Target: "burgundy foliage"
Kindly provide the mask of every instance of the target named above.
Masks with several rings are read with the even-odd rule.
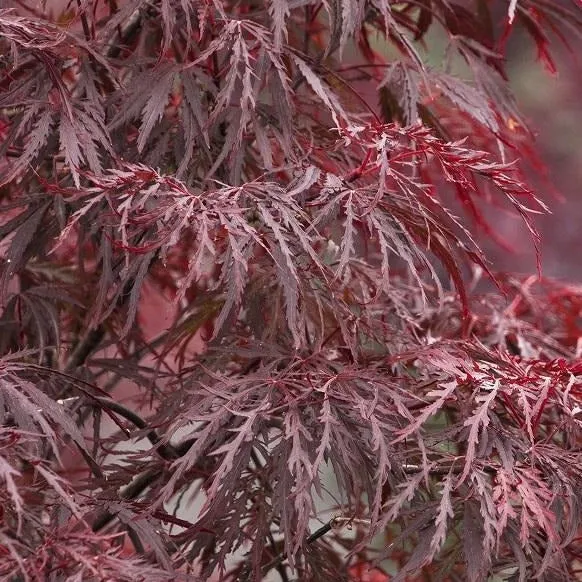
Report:
[[[478,245],[484,237],[499,238],[483,213],[485,205],[521,216],[539,247],[532,218],[546,209],[523,180],[523,161],[532,161],[531,135],[512,98],[504,68],[504,46],[515,29],[528,33],[541,62],[552,72],[551,45],[582,31],[582,10],[579,2],[390,0],[80,0],[66,4],[17,1],[0,10],[0,484],[0,579],[9,581],[330,580],[571,581],[581,570],[582,289],[531,276],[496,275]],[[167,328],[151,332],[153,296],[171,318]],[[447,44],[442,61],[434,66],[434,45]]]

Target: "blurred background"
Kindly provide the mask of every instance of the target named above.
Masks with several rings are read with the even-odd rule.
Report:
[[[518,104],[525,118],[534,130],[536,141],[535,147],[547,169],[547,181],[532,175],[532,180],[544,202],[550,207],[551,214],[538,216],[535,221],[542,238],[542,268],[545,276],[573,282],[582,282],[582,196],[580,190],[582,183],[582,60],[580,56],[582,39],[571,39],[570,51],[554,42],[553,54],[559,72],[553,74],[537,61],[537,49],[526,35],[516,30],[508,44],[508,69]],[[518,219],[503,216],[493,222],[494,226],[515,249],[515,253],[508,253],[489,244],[487,249],[496,270],[510,270],[519,273],[530,273],[537,269],[530,236]]]

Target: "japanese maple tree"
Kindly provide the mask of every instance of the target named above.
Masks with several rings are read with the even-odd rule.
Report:
[[[0,578],[7,581],[330,580],[570,581],[581,578],[582,430],[582,289],[541,278],[541,274],[498,274],[478,245],[488,238],[503,246],[491,212],[513,212],[524,221],[539,252],[533,217],[546,208],[525,181],[525,167],[535,167],[531,134],[507,86],[506,45],[513,34],[527,35],[542,64],[554,72],[551,45],[582,31],[582,6],[576,0],[402,0],[78,0],[70,2],[15,0],[0,10]]]

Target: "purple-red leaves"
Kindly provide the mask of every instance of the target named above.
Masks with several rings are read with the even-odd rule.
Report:
[[[8,580],[231,580],[294,579],[321,582],[375,578],[402,580],[574,580],[581,500],[582,367],[580,363],[582,291],[571,286],[500,274],[493,278],[504,294],[480,291],[479,274],[493,271],[479,245],[483,238],[501,239],[495,220],[486,220],[486,205],[519,214],[538,245],[532,216],[545,208],[525,183],[516,160],[530,152],[529,136],[506,81],[504,42],[514,28],[524,27],[551,68],[550,38],[582,23],[580,5],[533,0],[513,2],[372,1],[84,0],[59,9],[55,2],[0,11],[0,184],[0,576]],[[428,68],[423,56],[434,44],[433,30],[444,30],[445,60]],[[453,74],[463,60],[467,78]]]

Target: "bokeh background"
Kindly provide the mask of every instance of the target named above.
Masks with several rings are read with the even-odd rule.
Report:
[[[508,43],[508,70],[521,111],[535,133],[535,147],[547,169],[547,181],[531,175],[541,197],[551,210],[551,214],[538,216],[535,221],[542,238],[542,266],[544,275],[578,283],[582,281],[582,148],[582,39],[570,39],[571,45],[569,50],[556,42],[552,51],[559,73],[551,74],[537,59],[536,48],[527,36],[517,30]],[[515,271],[519,273],[535,272],[536,264],[530,236],[519,221],[507,216],[502,216],[493,224],[515,249],[513,254],[492,246],[487,249],[496,269]]]

